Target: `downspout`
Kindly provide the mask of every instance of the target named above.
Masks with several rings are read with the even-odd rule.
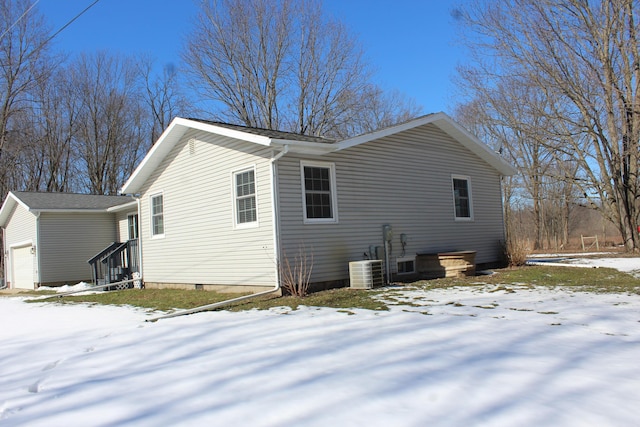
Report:
[[[37,278],[38,288],[42,282],[41,277],[41,260],[39,255],[40,247],[40,228],[41,212],[38,211],[36,214],[36,228],[35,247],[34,254],[36,257]]]
[[[142,262],[143,257],[142,256],[143,247],[142,240],[143,242],[142,236],[142,232],[140,224],[142,219],[141,208],[141,201],[140,196],[136,197],[137,205],[138,219],[136,225],[138,229],[137,231],[138,237],[138,261],[140,280],[141,285],[144,283],[143,278],[143,270],[144,268]]]
[[[9,262],[8,251],[6,244],[6,228],[2,228],[2,247],[3,267],[4,265],[3,274],[3,280],[1,286],[0,284],[0,289],[5,289],[9,286],[7,285],[8,281],[8,266]]]
[[[271,158],[271,183],[272,205],[272,212],[274,247],[274,258],[276,282],[279,288],[281,283],[280,270],[280,246],[281,248],[280,235],[279,208],[279,194],[277,162],[280,159],[289,152],[289,145],[284,145],[283,150]]]
[[[279,255],[280,250],[278,210],[279,210],[278,196],[276,191],[277,185],[277,171],[275,162],[287,154],[289,150],[289,146],[285,145],[282,151],[280,152],[271,159],[271,168],[272,172],[271,177],[272,208],[273,214],[274,246],[275,266],[276,280],[273,288],[268,290],[223,301],[193,308],[179,311],[165,315],[145,320],[148,322],[154,322],[158,320],[171,318],[219,308],[233,303],[242,301],[269,294],[274,293],[280,290]]]

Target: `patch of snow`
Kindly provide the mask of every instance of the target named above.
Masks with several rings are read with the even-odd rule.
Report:
[[[592,256],[613,255],[618,253],[616,252],[578,252],[576,253],[550,253],[532,254],[528,255],[528,258],[556,258],[577,257]]]
[[[151,323],[143,322],[157,314],[129,307],[24,302],[22,297],[0,297],[0,367],[0,424],[9,426],[96,425],[104,426],[227,425],[275,426],[366,426],[411,425],[555,426],[636,425],[640,386],[636,363],[640,358],[640,295],[605,295],[536,288],[526,285],[496,285],[426,290],[392,287],[379,297],[392,304],[389,311],[348,310],[308,307],[239,312],[213,311]]]
[[[87,289],[94,286],[86,282],[80,282],[74,285],[65,285],[52,287],[48,286],[42,286],[38,288],[38,291],[54,291],[58,293],[62,293],[74,291],[80,291],[84,289]]]
[[[565,254],[555,262],[551,256],[535,258],[526,262],[527,264],[532,265],[562,266],[596,268],[596,267],[611,268],[628,273],[640,278],[640,257],[610,258],[590,258],[574,257],[570,258]],[[587,257],[590,254],[580,254]]]

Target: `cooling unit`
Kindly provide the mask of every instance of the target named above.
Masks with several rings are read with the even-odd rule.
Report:
[[[382,264],[382,260],[367,260],[363,261],[355,261],[349,263],[350,283],[350,287],[356,289],[370,289],[374,287],[383,286],[384,282]]]

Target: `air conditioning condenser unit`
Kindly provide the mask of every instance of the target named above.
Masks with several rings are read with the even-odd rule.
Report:
[[[364,261],[354,261],[349,263],[350,287],[356,289],[370,289],[375,287],[384,286],[384,279],[382,265],[382,260],[366,260]]]

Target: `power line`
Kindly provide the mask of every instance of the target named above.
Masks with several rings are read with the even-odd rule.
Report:
[[[27,15],[32,8],[36,6],[39,1],[40,0],[36,0],[20,17],[15,20],[15,22],[0,35],[0,42],[4,37],[4,36],[16,26],[20,20],[21,20]]]
[[[69,26],[76,20],[90,9],[97,3],[101,0],[96,0],[88,6],[83,10],[77,14],[37,47],[31,51],[36,52],[37,51],[48,43],[54,38],[61,32]],[[40,0],[37,0],[6,30],[3,33],[0,37],[0,41],[20,20],[22,20]]]
[[[65,24],[51,36],[38,47],[38,49],[43,46],[49,42],[70,25],[81,16],[91,8],[97,3],[101,0],[96,0],[75,16]]]

